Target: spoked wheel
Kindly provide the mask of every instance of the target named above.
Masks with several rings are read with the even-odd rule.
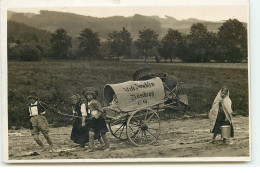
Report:
[[[128,118],[127,125],[127,135],[129,139],[133,144],[137,146],[141,146],[154,143],[157,139],[160,134],[160,118],[158,114],[154,111],[151,109],[142,109],[136,111]]]
[[[112,135],[118,139],[123,140],[127,140],[128,138],[126,132],[127,119],[123,120],[121,119],[113,119],[107,124],[109,125],[109,129]]]

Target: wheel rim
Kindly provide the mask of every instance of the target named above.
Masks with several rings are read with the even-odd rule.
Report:
[[[128,118],[127,125],[127,135],[129,139],[134,145],[139,146],[150,144],[154,143],[157,139],[160,133],[160,119],[158,114],[154,111],[150,109],[144,109],[136,111]]]
[[[112,135],[118,139],[123,140],[127,140],[128,138],[126,134],[126,131],[127,119],[121,120],[123,119],[112,119],[109,123],[109,129]]]

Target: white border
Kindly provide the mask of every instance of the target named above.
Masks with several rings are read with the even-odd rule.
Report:
[[[58,0],[54,1],[40,0],[2,0],[1,3],[1,57],[7,57],[7,9],[10,8],[40,7],[61,7],[94,6],[153,6],[188,5],[186,6],[193,5],[193,6],[200,5],[248,5],[248,15],[249,13],[249,0],[210,0],[181,0],[183,1],[175,0],[163,0],[159,1],[153,0],[120,0],[75,0],[74,1],[68,0]],[[3,162],[10,163],[69,163],[73,162],[80,163],[87,162],[91,163],[96,162],[108,163],[115,162],[130,162],[134,163],[157,162],[214,162],[242,162],[251,161],[252,153],[252,147],[251,118],[251,83],[250,85],[251,77],[250,66],[251,62],[250,57],[250,46],[248,45],[249,54],[248,63],[248,73],[249,95],[249,124],[250,132],[249,139],[250,157],[203,157],[181,158],[146,158],[112,159],[58,159],[48,160],[44,159],[40,160],[9,160],[8,157],[8,138],[8,121],[6,115],[8,115],[8,106],[6,101],[8,97],[7,94],[8,93],[7,86],[7,58],[1,58],[1,66],[2,84],[1,88],[2,100],[2,129],[2,154]],[[248,42],[250,42],[249,33],[249,14],[248,17]]]

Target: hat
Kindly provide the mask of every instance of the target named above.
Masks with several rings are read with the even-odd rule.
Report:
[[[36,93],[37,92],[31,92],[27,98],[28,101],[30,98],[38,99],[38,97]]]
[[[94,98],[97,98],[98,94],[98,90],[97,92],[96,88],[92,87],[85,87],[87,88],[83,88],[82,93],[81,91],[82,95],[85,95],[89,93],[93,94]]]
[[[157,76],[150,70],[152,69],[147,68],[143,68],[141,69],[140,69],[134,72],[133,76],[133,80],[135,81],[140,80],[148,80],[153,78]]]
[[[71,98],[75,98],[80,99],[80,96],[78,94],[74,94],[69,97],[71,100]]]

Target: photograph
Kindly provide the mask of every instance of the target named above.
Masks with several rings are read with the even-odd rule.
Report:
[[[5,163],[118,162],[243,162],[251,161],[250,75],[249,32],[249,0],[211,2],[199,1],[187,3],[172,3],[178,1],[158,3],[125,3],[111,0],[109,4],[103,3],[94,4],[80,1],[74,4],[41,0],[37,2],[12,0],[2,2],[1,18],[2,60],[2,85],[2,158]]]

